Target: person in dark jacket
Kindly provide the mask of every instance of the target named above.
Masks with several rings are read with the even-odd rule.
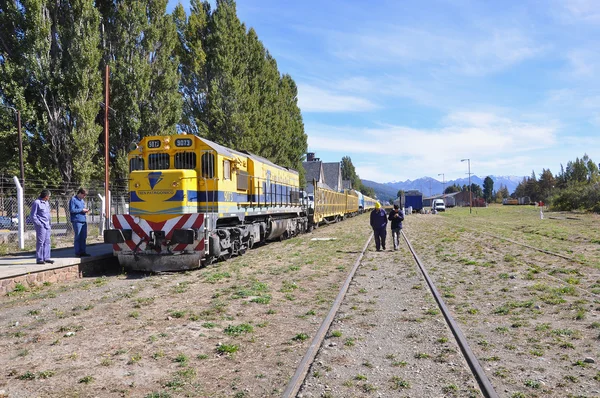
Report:
[[[399,246],[399,238],[400,232],[402,228],[402,222],[404,219],[404,215],[403,211],[399,209],[399,205],[394,204],[393,209],[390,213],[388,218],[391,222],[391,228],[394,246],[394,250],[398,250]]]
[[[83,188],[80,188],[75,196],[72,197],[69,203],[70,217],[73,226],[74,234],[74,249],[76,257],[84,257],[91,256],[86,252],[87,224],[86,215],[89,211],[85,204],[84,199],[87,195],[87,191]]]
[[[36,264],[54,263],[54,261],[50,259],[51,247],[50,249],[51,225],[50,206],[49,202],[50,192],[47,190],[42,190],[38,199],[35,200],[32,206],[30,216],[35,228],[36,234]]]
[[[374,233],[376,247],[377,251],[380,251],[380,247],[384,250],[386,250],[385,245],[386,239],[387,216],[385,210],[381,208],[380,202],[375,202],[375,209],[371,212],[370,217],[370,224],[373,229]]]

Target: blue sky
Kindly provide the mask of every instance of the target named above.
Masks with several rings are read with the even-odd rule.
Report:
[[[594,0],[481,1],[459,0],[407,1],[378,0],[374,2],[331,0],[238,0],[237,5],[238,16],[247,28],[253,27],[261,40],[277,61],[280,72],[290,74],[299,86],[299,100],[310,150],[324,161],[340,161],[342,156],[350,156],[360,178],[382,182],[411,180],[426,176],[448,180],[465,177],[468,163],[459,160],[470,158],[471,172],[481,177],[507,175],[530,176],[533,169],[539,177],[543,167],[557,174],[563,164],[587,153],[596,163],[600,162],[600,141],[596,132],[600,127],[600,64],[600,8]],[[178,3],[170,0],[169,11]],[[181,1],[184,6],[189,10],[189,2]]]

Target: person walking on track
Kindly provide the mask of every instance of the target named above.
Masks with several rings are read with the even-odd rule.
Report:
[[[86,252],[87,224],[86,215],[89,211],[85,204],[84,199],[87,195],[87,191],[83,188],[80,188],[75,196],[72,197],[69,203],[70,216],[74,232],[74,246],[75,256],[80,257],[84,257],[91,256]]]
[[[399,205],[394,204],[393,209],[390,213],[388,218],[391,222],[391,227],[394,249],[394,250],[398,250],[399,246],[399,238],[400,232],[402,228],[402,222],[404,219],[404,215],[403,211],[399,209]]]
[[[374,233],[376,248],[377,251],[380,251],[380,246],[385,252],[386,248],[385,245],[386,239],[387,218],[385,210],[381,206],[380,202],[375,202],[375,209],[371,212],[370,217],[370,224],[373,229]]]
[[[50,242],[51,232],[51,226],[50,203],[49,204],[50,192],[45,189],[41,191],[39,198],[34,201],[31,210],[30,216],[35,228],[36,234],[36,264],[43,264],[47,263],[52,264],[55,262],[50,258],[51,252]]]

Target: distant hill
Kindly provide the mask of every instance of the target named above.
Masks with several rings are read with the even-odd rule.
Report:
[[[443,193],[444,186],[442,181],[429,177],[423,177],[416,180],[408,180],[401,182],[378,183],[370,180],[361,180],[364,185],[373,188],[378,199],[383,200],[394,198],[399,190],[418,190],[422,192],[425,197]],[[523,180],[524,176],[490,176],[494,182],[494,190],[498,190],[501,185],[506,186],[510,193],[514,192],[518,184]],[[445,186],[456,184],[460,186],[468,185],[469,181],[468,177],[454,180],[445,181]],[[483,180],[486,178],[481,178],[475,175],[471,175],[471,182],[480,185],[483,189]]]

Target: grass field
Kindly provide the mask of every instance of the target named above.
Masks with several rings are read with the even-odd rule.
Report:
[[[528,206],[494,206],[474,209],[470,214],[468,208],[451,209],[444,214],[411,216],[405,230],[471,344],[498,391],[513,391],[507,396],[557,396],[597,396],[600,386],[600,373],[595,363],[600,357],[600,238],[599,215],[545,212],[542,220],[539,209]],[[557,255],[548,254],[531,248],[540,249]]]

